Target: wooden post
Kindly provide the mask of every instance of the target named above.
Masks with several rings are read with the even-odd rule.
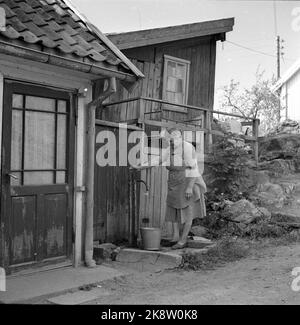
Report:
[[[91,267],[95,267],[96,263],[93,257],[93,224],[94,202],[94,170],[95,162],[94,164],[95,156],[95,117],[96,105],[91,105],[88,110],[87,133],[87,146],[88,150],[87,161],[87,181],[86,210],[86,218],[85,241],[85,260],[86,266]]]
[[[100,120],[103,120],[103,106],[101,103],[98,108],[99,108],[98,112],[99,110],[99,115],[98,115]]]
[[[254,157],[257,165],[258,163],[258,144],[259,128],[260,120],[258,119],[254,119],[253,121],[252,128],[253,136],[255,140],[253,143],[253,147]]]
[[[136,178],[136,172],[133,170],[129,170],[128,184],[129,202],[129,206],[128,227],[129,246],[134,246],[136,245],[137,233],[137,213],[136,209],[137,199],[137,195],[139,195],[139,193],[137,193],[137,188],[135,180]]]
[[[86,186],[86,203],[85,242],[85,263],[87,267],[95,267],[96,263],[93,257],[93,232],[94,210],[94,185],[95,157],[95,138],[96,128],[95,124],[96,120],[96,107],[103,104],[103,101],[112,94],[116,92],[116,78],[109,78],[109,86],[107,90],[96,99],[91,102],[87,105],[87,163]]]
[[[4,81],[2,72],[1,74],[0,72],[0,142],[1,146],[0,151],[0,184],[2,184],[1,180],[2,172],[2,137],[3,117],[3,112],[4,108],[3,101]],[[5,243],[4,238],[5,234],[4,231],[4,227],[3,218],[1,218],[0,223],[0,267],[3,266],[4,268],[4,259],[5,261],[4,252]]]
[[[212,121],[211,112],[207,111],[204,111],[204,126],[207,131],[206,135],[205,136],[205,148],[207,153],[211,153],[212,149],[212,144],[211,123]]]
[[[139,99],[138,102],[138,119],[140,119],[144,120],[145,106],[146,103],[145,102],[143,99]]]
[[[128,211],[128,233],[129,245],[132,246],[132,228],[133,210],[132,203],[133,199],[132,194],[133,194],[132,187],[132,170],[129,170],[128,177],[128,200],[129,204]]]

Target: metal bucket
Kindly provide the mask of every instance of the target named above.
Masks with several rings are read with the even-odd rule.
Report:
[[[158,228],[154,228],[144,227],[140,229],[141,231],[141,235],[142,239],[143,247],[144,250],[155,251],[160,250],[161,234],[161,230]]]

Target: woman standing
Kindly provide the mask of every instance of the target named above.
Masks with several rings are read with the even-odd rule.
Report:
[[[185,247],[192,224],[194,218],[203,218],[206,214],[204,195],[206,191],[206,186],[199,171],[195,149],[192,144],[183,140],[180,130],[176,129],[168,129],[170,145],[170,164],[166,167],[169,171],[167,203],[166,216],[165,221],[173,223],[173,236],[172,241],[174,244],[173,249],[177,249]]]
[[[169,170],[166,216],[165,221],[172,222],[173,236],[171,241],[174,245],[171,247],[174,249],[184,248],[192,225],[193,219],[197,218],[203,218],[206,214],[204,195],[206,191],[206,185],[199,171],[195,148],[191,143],[184,141],[180,130],[175,128],[168,129],[164,137],[168,144],[168,148],[164,150],[157,164],[152,162],[151,167],[159,165],[164,166]],[[141,166],[136,168],[140,169],[149,168]]]

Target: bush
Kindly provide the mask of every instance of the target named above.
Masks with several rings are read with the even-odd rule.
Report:
[[[235,201],[241,198],[241,194],[240,188],[244,185],[242,181],[243,177],[245,177],[245,173],[252,158],[246,146],[239,146],[231,136],[227,135],[224,137],[218,138],[214,144],[211,156],[207,163],[207,167],[214,178],[210,180],[210,185],[212,188],[211,195],[223,195],[225,199],[230,199]]]

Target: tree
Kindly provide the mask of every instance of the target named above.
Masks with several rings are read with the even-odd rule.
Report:
[[[278,94],[272,91],[272,87],[276,81],[274,77],[270,79],[264,79],[264,72],[260,72],[257,69],[256,76],[256,83],[248,89],[240,90],[240,83],[232,80],[228,86],[223,87],[223,95],[221,99],[221,109],[228,112],[229,111],[233,113],[242,115],[246,118],[250,118],[261,119],[260,129],[262,134],[268,133],[272,129],[280,122],[280,112],[281,114],[280,98]]]

